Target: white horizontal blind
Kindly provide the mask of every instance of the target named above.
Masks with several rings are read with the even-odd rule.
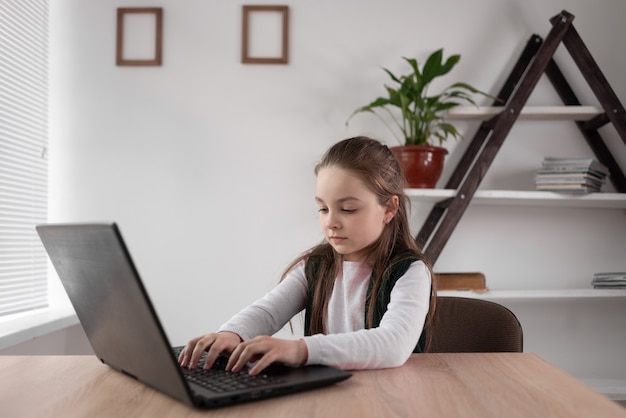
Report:
[[[47,258],[33,226],[47,219],[47,170],[46,149],[47,145],[48,49],[48,0],[0,0],[0,315],[18,312],[47,306]]]

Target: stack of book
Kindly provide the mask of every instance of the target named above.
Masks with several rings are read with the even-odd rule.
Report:
[[[541,167],[537,172],[535,179],[536,189],[544,191],[551,191],[571,193],[582,193],[599,192],[605,182],[609,172],[607,167],[593,158],[567,158],[545,157]]]
[[[610,288],[621,289],[626,289],[626,272],[608,272],[604,273],[595,273],[592,282],[593,287],[599,289],[606,289]]]

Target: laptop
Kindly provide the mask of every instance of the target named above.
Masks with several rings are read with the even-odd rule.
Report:
[[[201,408],[215,407],[291,393],[329,385],[349,378],[352,373],[330,367],[318,365],[295,367],[273,364],[253,382],[229,383],[230,388],[226,389],[219,385],[223,379],[244,380],[250,377],[246,371],[239,373],[224,372],[223,368],[210,373],[200,369],[190,370],[180,367],[177,360],[177,347],[171,346],[118,228],[115,223],[52,224],[38,225],[36,229],[66,291],[95,354],[105,365],[188,405]]]

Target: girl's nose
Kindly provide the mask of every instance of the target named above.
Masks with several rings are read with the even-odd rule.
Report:
[[[326,225],[325,225],[327,229],[338,229],[339,227],[339,222],[337,218],[334,214],[329,212],[329,213],[326,219]]]

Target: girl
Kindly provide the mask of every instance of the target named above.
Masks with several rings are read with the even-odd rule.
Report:
[[[389,148],[376,141],[363,136],[341,141],[330,148],[316,167],[316,201],[319,207],[319,219],[325,240],[299,257],[288,267],[279,284],[263,298],[246,308],[221,327],[219,331],[192,339],[178,356],[181,366],[195,368],[203,352],[208,351],[204,367],[209,369],[221,352],[230,354],[226,370],[240,371],[246,363],[257,361],[249,372],[256,375],[273,362],[280,362],[292,365],[323,364],[345,369],[360,369],[395,367],[404,364],[412,352],[424,352],[426,340],[423,330],[434,309],[435,293],[432,287],[431,270],[423,258],[410,233],[407,210],[408,199],[404,192],[405,181],[399,165]],[[287,340],[270,337],[305,308],[305,337],[295,340]]]

